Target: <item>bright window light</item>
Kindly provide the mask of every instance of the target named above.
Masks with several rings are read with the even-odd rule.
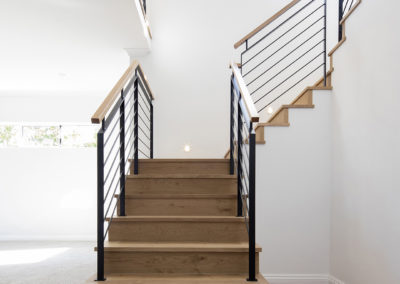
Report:
[[[38,249],[16,250],[8,250],[0,251],[0,265],[10,265],[27,264],[38,263],[55,256],[69,250],[69,248],[47,248],[43,249]]]

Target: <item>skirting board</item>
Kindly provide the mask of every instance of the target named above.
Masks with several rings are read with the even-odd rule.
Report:
[[[262,274],[267,280],[270,284],[346,284],[339,280],[334,277],[329,275],[317,274]]]

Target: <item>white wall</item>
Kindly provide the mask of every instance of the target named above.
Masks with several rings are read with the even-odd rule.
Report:
[[[299,275],[308,275],[311,279],[327,277],[329,273],[330,202],[331,148],[331,116],[330,112],[332,95],[330,91],[314,91],[314,99],[315,109],[293,109],[289,110],[290,127],[270,127],[265,129],[266,145],[257,145],[257,242],[264,247],[261,256],[261,272],[273,278],[277,274],[287,278],[296,275],[295,280],[300,281]]]
[[[41,149],[27,148],[18,148],[16,149],[0,149],[0,171],[1,175],[0,182],[0,240],[94,240],[96,235],[96,148],[84,149],[67,149],[45,148]]]
[[[2,226],[0,226],[0,240],[30,239],[52,240],[56,239],[65,240],[77,240],[96,239],[96,148],[1,148],[0,153],[0,218]],[[70,96],[34,95],[30,94],[22,95],[12,93],[8,96],[0,96],[0,121],[26,123],[44,122],[90,124],[90,117],[103,98],[94,96]]]
[[[153,34],[152,51],[149,55],[140,59],[155,94],[155,156],[160,157],[199,157],[203,158],[212,157],[222,157],[228,148],[229,140],[229,81],[230,75],[229,62],[234,59],[237,63],[239,57],[235,55],[233,44],[281,8],[287,1],[270,1],[256,0],[250,1],[230,0],[208,1],[186,0],[154,0],[148,2],[149,19],[151,24]],[[186,142],[192,145],[192,153],[183,153],[183,146]]]
[[[155,104],[155,156],[160,157],[220,157],[226,152],[229,142],[229,116],[230,72],[228,65],[230,61],[239,62],[242,49],[234,50],[233,45],[239,40],[279,10],[290,1],[274,1],[254,0],[250,1],[232,0],[220,0],[216,1],[208,0],[199,1],[195,0],[154,0],[148,2],[148,13],[153,33],[152,52],[146,56],[139,58],[148,77],[156,97]],[[328,4],[329,13],[328,50],[337,43],[337,0],[330,0]],[[192,153],[183,153],[183,146],[186,142],[192,145]]]
[[[364,1],[346,23],[347,42],[334,54],[335,71],[333,75],[333,175],[331,257],[331,271],[334,276],[348,284],[370,284],[374,283],[391,284],[400,283],[400,206],[400,149],[400,120],[399,116],[400,92],[397,59],[400,48],[400,40],[396,29],[400,26],[400,19],[397,12],[400,7],[398,1],[391,0],[384,3],[377,1]]]

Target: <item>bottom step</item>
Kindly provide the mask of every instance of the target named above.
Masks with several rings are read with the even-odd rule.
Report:
[[[233,275],[203,276],[160,276],[142,275],[144,276],[136,275],[109,275],[104,283],[113,284],[194,284],[247,284],[252,282],[246,281],[247,275]],[[269,284],[261,274],[257,275],[257,283],[262,284]],[[91,279],[85,283],[92,283],[96,280],[94,275]]]

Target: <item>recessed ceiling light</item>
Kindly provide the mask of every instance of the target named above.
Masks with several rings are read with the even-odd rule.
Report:
[[[272,114],[274,110],[273,109],[272,107],[268,107],[267,109],[267,113],[270,114]]]
[[[184,151],[186,152],[190,152],[191,150],[191,146],[187,144],[184,146]]]

